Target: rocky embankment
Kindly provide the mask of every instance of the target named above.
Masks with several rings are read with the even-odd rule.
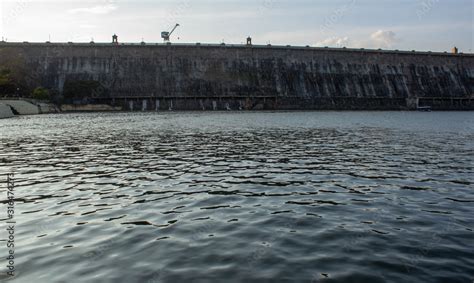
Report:
[[[54,105],[49,103],[19,99],[14,99],[10,100],[0,100],[0,118],[7,118],[12,117],[15,115],[35,115],[40,114],[55,113],[59,112],[58,108]]]
[[[14,114],[9,106],[5,104],[1,103],[0,104],[0,119],[5,118],[10,118],[14,116]]]

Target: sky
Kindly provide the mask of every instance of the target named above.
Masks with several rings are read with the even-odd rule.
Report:
[[[161,31],[170,30],[177,22],[181,25],[172,36],[171,41],[177,43],[220,43],[237,44],[244,43],[247,36],[252,36],[254,44],[296,45],[413,50],[449,51],[453,46],[457,46],[461,52],[472,53],[474,49],[474,0],[252,0],[84,0],[80,1],[74,0],[0,0],[0,36],[10,42],[44,42],[50,39],[54,42],[88,42],[92,39],[96,42],[111,42],[111,36],[116,32],[120,42],[162,42]]]

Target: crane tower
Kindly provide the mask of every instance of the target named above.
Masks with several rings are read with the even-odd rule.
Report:
[[[176,24],[172,30],[168,32],[169,31],[163,31],[161,34],[162,39],[163,37],[164,42],[170,42],[170,37],[172,34],[176,29],[176,28],[180,26],[179,24]]]

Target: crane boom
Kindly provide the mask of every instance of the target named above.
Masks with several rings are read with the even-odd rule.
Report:
[[[171,35],[176,29],[176,28],[180,26],[179,24],[176,24],[174,28],[170,31],[169,36],[171,36]]]

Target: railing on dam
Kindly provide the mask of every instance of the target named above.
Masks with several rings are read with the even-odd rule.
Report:
[[[182,48],[194,48],[198,47],[207,48],[236,48],[245,49],[252,48],[256,49],[289,50],[306,50],[321,51],[344,52],[353,52],[393,54],[410,54],[423,55],[446,56],[461,56],[474,57],[474,53],[461,53],[455,54],[447,52],[440,52],[408,50],[393,50],[375,49],[357,48],[335,47],[319,47],[307,45],[305,46],[277,45],[273,45],[269,44],[265,45],[228,44],[223,43],[219,44],[207,43],[138,43],[122,43],[118,44],[106,43],[97,43],[93,42],[87,43],[79,43],[72,42],[62,43],[44,42],[46,43],[34,42],[10,42],[0,41],[0,46],[31,46],[46,47],[50,46],[57,47],[75,47],[133,47],[150,48],[154,47],[159,48],[173,47]]]

